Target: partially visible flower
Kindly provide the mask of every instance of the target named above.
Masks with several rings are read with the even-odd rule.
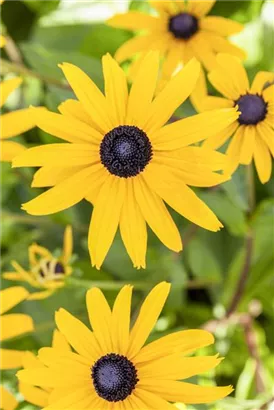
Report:
[[[217,133],[206,140],[203,144],[204,148],[217,149],[223,145],[230,137],[232,137],[226,152],[231,159],[229,168],[226,171],[230,174],[236,170],[239,164],[248,165],[254,160],[260,181],[265,184],[270,178],[272,167],[272,158],[274,154],[274,73],[261,71],[257,73],[251,86],[249,85],[249,81],[245,70],[240,60],[227,54],[220,54],[217,58],[219,66],[214,70],[209,73],[208,78],[212,84],[224,97],[205,96],[201,95],[200,107],[202,111],[208,111],[220,108],[238,107],[240,113],[240,117],[222,131]]]
[[[224,182],[227,178],[215,171],[223,169],[226,163],[226,155],[191,145],[205,139],[226,127],[239,117],[235,108],[197,115],[165,125],[175,111],[187,98],[195,86],[200,70],[200,64],[194,59],[172,78],[155,98],[155,90],[158,78],[159,56],[158,52],[150,52],[144,58],[130,90],[124,72],[110,55],[105,55],[102,60],[105,83],[105,96],[84,72],[72,64],[64,63],[60,66],[79,100],[67,100],[58,108],[62,114],[33,110],[37,125],[46,132],[66,141],[67,143],[51,144],[30,148],[14,159],[12,167],[33,166],[41,167],[35,175],[33,186],[53,187],[22,206],[29,214],[36,215],[52,214],[73,206],[85,198],[94,205],[89,232],[88,245],[93,266],[100,268],[107,254],[119,226],[123,242],[136,268],[146,267],[147,223],[165,246],[177,252],[182,250],[181,236],[165,205],[164,201],[179,213],[196,224],[212,231],[218,231],[222,225],[214,214],[189,186],[208,187]]]
[[[5,39],[4,35],[0,34],[0,48],[4,47],[6,43],[6,37]],[[2,4],[4,0],[0,0],[0,5]]]
[[[214,4],[216,0],[198,0],[180,1],[176,0],[162,1],[156,1],[152,0],[148,2],[157,12],[156,16],[136,11],[130,11],[124,14],[117,14],[106,22],[111,26],[141,32],[139,35],[122,44],[116,53],[117,60],[121,62],[147,50],[159,50],[164,58],[163,69],[163,77],[168,79],[181,64],[186,64],[192,57],[196,57],[208,71],[216,65],[215,61],[216,53],[221,52],[226,52],[244,59],[246,53],[241,49],[227,40],[228,36],[242,31],[243,26],[237,22],[218,16],[207,16]]]
[[[65,284],[65,279],[72,274],[72,268],[70,265],[70,261],[72,253],[73,241],[71,225],[65,228],[63,250],[61,257],[57,258],[47,249],[36,244],[32,244],[29,248],[29,270],[26,270],[19,265],[16,261],[12,261],[12,265],[15,270],[14,272],[7,272],[3,273],[3,277],[8,280],[23,281],[28,283],[35,288],[42,289],[42,291],[31,293],[28,298],[30,300],[43,299],[49,297],[58,289],[62,288]]]
[[[22,152],[25,148],[24,146],[14,141],[6,141],[9,139],[23,133],[27,131],[35,126],[35,124],[31,110],[31,108],[25,108],[27,109],[22,109],[3,114],[1,114],[1,123],[0,146],[0,160],[8,162],[12,161],[15,156]],[[15,77],[1,82],[0,87],[0,108],[2,107],[11,93],[22,83],[22,79],[19,77]],[[37,108],[39,110],[43,108]]]
[[[34,330],[33,322],[31,317],[25,314],[18,313],[4,314],[22,301],[28,297],[29,293],[23,287],[17,286],[9,288],[0,291],[0,299],[1,303],[0,307],[1,321],[1,330],[0,341],[6,341],[12,338],[25,334]],[[25,351],[21,351],[1,348],[0,353],[1,358],[0,363],[0,370],[15,369],[22,366],[22,358]],[[13,410],[17,405],[17,401],[10,392],[1,385],[0,388],[0,408],[4,410]]]
[[[161,312],[170,291],[170,285],[164,281],[153,288],[145,300],[134,325],[130,331],[130,312],[132,292],[132,286],[124,286],[119,293],[111,310],[102,292],[97,288],[90,289],[87,293],[87,308],[92,331],[63,308],[56,313],[56,323],[59,330],[76,352],[62,351],[52,348],[41,348],[38,357],[46,367],[22,370],[17,373],[20,382],[51,388],[50,404],[44,410],[79,409],[121,410],[174,409],[173,402],[194,403],[206,403],[221,399],[232,392],[232,386],[218,387],[199,386],[191,383],[180,381],[216,367],[222,359],[217,356],[193,357],[185,357],[197,349],[214,343],[214,337],[206,330],[184,330],[166,336],[144,346]]]
[[[52,389],[44,386],[40,387],[36,387],[35,383],[30,384],[19,382],[19,390],[22,395],[26,401],[36,406],[40,407],[44,407],[48,405],[50,400],[50,396]],[[47,367],[31,352],[25,352],[22,359],[22,365],[24,369],[44,369]],[[58,330],[54,330],[52,344],[53,348],[60,351],[60,355],[66,352],[71,352],[71,349],[64,336]]]

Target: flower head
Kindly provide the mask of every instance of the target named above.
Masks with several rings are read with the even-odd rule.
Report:
[[[71,408],[77,403],[77,408],[104,409],[174,409],[170,402],[197,403],[207,403],[224,397],[232,391],[231,386],[221,387],[207,387],[179,381],[214,368],[222,361],[218,356],[196,357],[185,357],[190,353],[201,347],[212,344],[215,340],[209,332],[202,330],[190,330],[180,331],[166,336],[151,343],[144,345],[160,314],[170,290],[170,284],[163,282],[156,286],[145,299],[135,323],[130,331],[130,311],[132,287],[127,285],[121,289],[111,310],[102,292],[97,288],[93,288],[87,292],[87,308],[92,331],[63,308],[56,313],[56,324],[75,352],[61,351],[54,348],[41,348],[38,358],[46,367],[19,371],[18,376],[21,382],[44,386],[53,389],[50,399],[50,405],[44,410],[59,410]]]
[[[7,272],[3,273],[3,277],[8,280],[23,281],[28,283],[32,286],[39,289],[43,289],[42,291],[31,293],[28,298],[30,300],[43,299],[49,297],[58,289],[59,289],[65,285],[65,280],[72,272],[72,268],[69,263],[71,258],[73,244],[72,231],[71,226],[67,226],[64,235],[63,253],[58,259],[47,249],[36,244],[32,244],[29,248],[29,270],[27,271],[20,266],[16,261],[12,261],[12,265],[16,272]]]
[[[27,298],[29,294],[28,294],[27,290],[19,286],[8,288],[0,291],[0,299],[1,303],[0,307],[1,321],[1,330],[0,341],[6,341],[12,338],[25,334],[34,330],[33,322],[31,317],[25,314],[18,313],[4,314],[11,309]],[[11,369],[15,369],[22,366],[22,358],[25,352],[16,350],[4,349],[0,348],[0,356],[1,354],[0,366],[1,370]],[[0,408],[4,410],[13,410],[17,405],[17,401],[10,392],[0,385]]]
[[[106,22],[111,26],[136,31],[141,31],[140,35],[137,36],[123,44],[118,50],[116,54],[117,61],[121,62],[132,57],[138,53],[153,49],[159,50],[165,59],[163,69],[163,74],[165,78],[171,76],[178,66],[186,63],[194,56],[198,59],[207,70],[212,69],[215,65],[215,57],[217,52],[226,52],[244,59],[246,54],[239,48],[228,41],[226,37],[239,32],[243,29],[242,25],[234,21],[218,16],[206,16],[210,11],[216,0],[200,0],[179,1],[175,0],[165,1],[158,1],[152,0],[148,3],[158,12],[156,16],[134,11],[123,14],[116,15]],[[134,65],[138,64],[138,60]]]
[[[254,159],[255,165],[261,182],[266,183],[269,179],[271,175],[272,165],[272,158],[274,154],[274,73],[268,72],[261,72],[257,73],[251,86],[250,86],[246,72],[242,64],[237,58],[224,54],[220,54],[217,58],[219,66],[208,74],[208,78],[212,84],[224,97],[205,96],[201,98],[200,110],[208,111],[223,107],[237,107],[241,116],[221,132],[209,138],[204,142],[203,146],[207,148],[216,149],[223,145],[232,136],[226,153],[231,159],[227,172],[232,173],[236,170],[239,164],[248,165]]]
[[[25,132],[29,130],[35,126],[35,123],[30,108],[26,108],[7,113],[1,115],[1,133],[0,137],[1,151],[1,161],[11,162],[13,158],[24,150],[25,150],[25,147],[17,142],[13,141],[6,141],[9,139]],[[22,83],[22,79],[20,77],[17,77],[1,82],[0,87],[0,107],[2,107],[5,103],[10,94]],[[42,108],[36,108],[39,110]]]
[[[88,243],[92,264],[99,268],[104,260],[119,225],[122,238],[135,267],[145,267],[147,235],[146,222],[167,247],[177,252],[182,249],[181,237],[165,205],[163,200],[178,212],[193,222],[209,230],[216,231],[222,226],[214,214],[187,185],[207,187],[222,183],[225,177],[213,171],[223,169],[226,163],[226,157],[219,153],[190,145],[213,135],[238,118],[235,108],[197,115],[164,126],[178,106],[188,97],[196,83],[201,68],[195,58],[170,80],[164,89],[153,99],[157,80],[159,61],[158,53],[151,52],[144,59],[130,91],[127,86],[126,75],[110,55],[103,56],[103,68],[105,80],[105,96],[87,75],[77,67],[67,63],[60,66],[79,100],[68,100],[59,107],[61,114],[33,110],[38,126],[44,130],[68,142],[64,144],[53,144],[32,148],[19,155],[13,162],[13,166],[41,166],[34,177],[33,186],[54,187],[22,206],[31,215],[47,215],[64,210],[85,198],[94,205],[90,227]]]

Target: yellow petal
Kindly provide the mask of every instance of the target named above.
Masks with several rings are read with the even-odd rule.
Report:
[[[26,401],[34,405],[39,407],[43,407],[47,406],[48,402],[49,393],[41,389],[25,383],[20,383],[19,386],[19,390],[22,395]]]
[[[151,29],[155,29],[160,26],[160,22],[158,18],[147,14],[136,11],[132,11],[122,14],[116,14],[111,18],[106,21],[106,24],[116,28],[122,28],[128,30],[136,30]]]
[[[33,243],[29,248],[29,257],[30,265],[33,267],[37,265],[39,263],[40,259],[41,258],[45,258],[52,259],[53,257],[49,250],[44,247],[40,246],[35,243]],[[23,275],[22,269],[18,263],[17,265],[16,261],[14,265],[17,270],[19,270]]]
[[[182,250],[182,244],[179,232],[173,220],[160,197],[155,192],[151,190],[143,179],[144,178],[134,178],[134,190],[135,196],[142,214],[149,226],[158,237],[162,243],[170,249],[178,252]]]
[[[25,352],[23,351],[14,350],[8,349],[2,349],[1,347],[0,351],[0,355],[1,359],[0,366],[1,369],[13,369],[17,368],[22,367],[22,359]]]
[[[115,236],[118,227],[123,201],[124,202],[126,181],[122,178],[118,178],[112,175],[109,175],[103,185],[96,200],[92,215],[89,231],[88,241],[88,245],[91,257],[92,265],[99,269],[103,262]]]
[[[244,129],[240,157],[240,163],[246,165],[250,164],[252,160],[254,151],[255,144],[256,130],[255,126],[250,125],[252,126],[245,126]]]
[[[251,87],[250,92],[255,94],[257,93],[261,94],[261,93],[265,86],[269,83],[269,84],[273,83],[274,79],[274,73],[265,71],[261,71],[257,73],[254,79]]]
[[[244,131],[244,126],[240,126],[236,131],[230,142],[227,150],[226,153],[228,155],[230,163],[225,171],[229,174],[232,174],[237,168],[240,162],[240,157]]]
[[[72,227],[69,225],[68,225],[65,230],[64,235],[64,240],[63,249],[62,260],[64,264],[68,264],[70,259],[72,255],[73,246],[73,242]]]
[[[65,337],[68,342],[75,350],[78,353],[82,356],[88,359],[92,362],[100,355],[100,351],[98,347],[97,343],[93,334],[84,324],[64,309],[61,309],[55,313],[55,319],[57,326],[60,331]]]
[[[258,123],[256,127],[259,135],[262,139],[267,145],[273,157],[274,157],[274,130],[267,124],[263,121],[259,123]]]
[[[11,93],[22,83],[22,78],[18,77],[14,77],[14,78],[9,79],[1,82],[0,87],[0,107],[2,107]]]
[[[5,314],[5,315],[1,317],[2,330],[1,332],[0,339],[1,341],[9,339],[18,336],[20,336],[26,333],[31,332],[34,330],[34,326],[33,321],[31,317],[25,314]]]
[[[86,168],[86,165],[78,165],[71,167],[61,167],[53,166],[42,166],[39,170],[35,172],[31,186],[32,187],[50,187],[58,184],[69,177],[73,176],[77,172]]]
[[[257,135],[255,141],[254,154],[254,158],[255,164],[258,174],[260,180],[263,184],[269,181],[271,175],[272,167],[272,162],[270,153],[268,148],[264,141],[259,137]]]
[[[126,188],[125,198],[124,203],[122,207],[120,221],[120,230],[122,239],[129,255],[135,267],[140,268],[145,268],[146,266],[147,231],[146,224],[134,194],[132,180],[128,180]]]
[[[242,31],[244,27],[243,25],[235,21],[219,16],[208,16],[206,17],[201,19],[200,22],[200,28],[206,30],[217,33],[220,35],[225,36],[229,36],[233,34],[238,33]]]
[[[100,289],[96,288],[92,288],[87,292],[86,297],[86,303],[88,311],[89,319],[92,328],[96,339],[98,343],[103,354],[112,352],[112,346],[111,329],[112,317],[110,308],[106,299]]]
[[[216,109],[229,108],[233,108],[235,104],[234,101],[224,98],[220,97],[210,96],[206,96],[201,102],[202,111],[208,111]]]
[[[136,125],[142,129],[143,128],[147,113],[154,95],[158,77],[159,61],[159,54],[156,52],[151,52],[146,54],[142,61],[135,75],[129,96],[128,105],[127,116],[126,123]]]
[[[184,43],[176,43],[176,46],[171,47],[168,51],[164,61],[163,64],[162,70],[162,74],[164,77],[169,79],[174,73],[178,67],[180,63],[182,63],[183,59]]]
[[[6,44],[6,39],[1,33],[0,35],[0,48],[3,48]]]
[[[126,106],[127,106],[128,94],[127,80],[124,72],[113,58],[108,54],[102,57],[103,70],[105,83],[105,91],[106,99],[107,103],[110,108],[112,115],[114,119],[114,125],[117,126],[125,124]]]
[[[127,354],[129,342],[130,313],[131,311],[132,286],[126,284],[121,290],[115,300],[112,312],[112,337],[113,351],[125,356]]]
[[[113,128],[113,123],[110,117],[109,107],[106,100],[104,96],[94,82],[88,77],[86,73],[76,66],[68,63],[64,63],[59,65],[65,75],[67,80],[71,86],[76,96],[92,119],[96,123],[98,127],[104,134]]]
[[[163,399],[157,394],[151,393],[151,392],[144,389],[140,389],[138,386],[134,391],[134,401],[135,403],[137,399],[138,400],[138,404],[137,402],[133,408],[133,406],[130,408],[139,409],[152,409],[170,410],[174,410],[174,406]]]
[[[98,164],[86,168],[78,172],[42,194],[30,201],[22,205],[22,209],[23,209],[32,215],[46,215],[58,212],[68,208],[81,201],[87,194],[90,188],[90,184],[95,183],[98,175],[102,169],[102,164]]]
[[[169,81],[163,90],[156,96],[147,112],[147,119],[144,126],[145,130],[150,134],[165,124],[174,112],[186,99],[190,95],[194,88],[198,79],[200,71],[200,65],[196,59],[193,59]]]
[[[54,387],[71,385],[71,387],[79,386],[79,385],[83,384],[83,379],[75,377],[71,368],[71,372],[63,372],[61,373],[56,371],[56,369],[40,368],[36,368],[34,369],[30,369],[20,370],[16,375],[19,379],[21,381],[28,384],[37,386],[46,387]]]
[[[27,131],[36,126],[35,118],[33,116],[33,108],[26,108],[28,109],[23,109],[7,113],[1,116],[1,138],[3,139],[10,138],[23,133]],[[46,110],[41,107],[35,108],[36,113],[40,111],[42,112]]]
[[[192,49],[194,55],[202,64],[206,69],[207,70],[212,70],[216,65],[216,56],[212,49],[210,42],[206,39],[205,32],[199,31],[193,38],[189,40],[188,45],[188,47]]]
[[[233,390],[232,386],[219,387],[205,386],[201,386],[177,381],[159,380],[154,380],[150,379],[148,380],[139,382],[138,386],[145,389],[158,394],[166,400],[174,402],[175,401],[181,401],[187,404],[192,404],[209,403],[223,398],[230,394]]]
[[[181,354],[176,354],[174,355],[170,355],[149,363],[142,364],[138,366],[138,375],[141,380],[149,378],[154,379],[177,380],[186,379],[194,376],[208,371],[216,367],[222,360],[218,355],[214,356],[183,357]]]
[[[179,176],[172,172],[165,166],[150,164],[151,165],[145,169],[144,177],[151,189],[154,189],[159,196],[169,205],[179,213],[192,222],[206,229],[213,231],[217,231],[223,226],[215,215],[202,200],[200,200],[196,194],[185,184]]]
[[[185,330],[173,333],[172,333],[146,345],[142,349],[138,355],[135,359],[135,363],[140,363],[155,360],[165,356],[180,352],[185,355],[191,353],[200,348],[210,345],[214,343],[214,338],[212,334],[207,331],[203,330]]]
[[[273,107],[274,99],[274,84],[271,85],[265,88],[262,94],[263,94],[263,99],[270,105],[271,103],[272,107]],[[268,107],[268,112],[270,109],[270,107]],[[273,114],[273,108],[272,109],[272,116]]]
[[[29,295],[28,300],[42,300],[47,298],[51,296],[54,292],[54,290],[45,290],[47,291],[34,292]]]
[[[1,385],[0,386],[0,408],[3,410],[15,410],[16,406],[17,408],[18,403],[14,396],[7,390]]]
[[[68,409],[75,410],[94,409],[99,410],[98,403],[102,404],[102,400],[98,401],[98,396],[95,391],[91,383],[85,383],[84,387],[82,386],[78,386],[72,390],[68,393],[63,395],[59,400],[52,402],[53,403],[42,410],[53,410]],[[62,391],[67,391],[64,389],[59,389]]]
[[[204,111],[203,102],[206,97],[207,99],[207,87],[205,74],[204,69],[201,69],[199,77],[195,87],[193,91],[190,96],[190,100],[193,106],[197,112],[202,112]],[[220,108],[218,105],[217,107],[213,107],[216,108]]]
[[[98,131],[96,123],[92,120],[91,115],[90,117],[85,109],[85,108],[78,100],[68,99],[60,104],[58,107],[59,112],[64,115],[67,116],[74,118],[89,125],[90,125]]]
[[[177,0],[175,3],[173,0],[171,1],[153,0],[149,0],[149,4],[159,12],[162,14],[162,13],[173,14],[179,11],[177,6],[178,6],[179,1]]]
[[[24,281],[24,279],[20,273],[14,272],[3,272],[2,277],[5,279],[15,281]]]
[[[62,352],[71,351],[71,350],[70,346],[65,337],[61,332],[56,329],[55,329],[53,333],[52,347],[55,349],[62,351]]]
[[[0,155],[0,160],[6,162],[11,162],[17,155],[22,154],[20,153],[26,149],[23,145],[13,141],[0,141],[0,150],[1,148]]]
[[[148,337],[155,325],[162,310],[170,291],[170,284],[166,282],[161,282],[152,289],[146,298],[141,307],[139,314],[133,327],[130,334],[130,342],[128,351],[127,356],[131,359],[137,355],[146,341]]]
[[[37,356],[35,356],[32,352],[26,351],[25,352],[21,352],[23,353],[22,362],[22,366],[25,368],[42,368],[44,367],[43,363],[39,360]]]
[[[56,370],[57,373],[66,373],[66,368],[70,367],[74,374],[75,378],[82,378],[83,381],[90,379],[90,368],[92,364],[89,359],[84,358],[80,356],[76,353],[68,351],[62,352],[59,350],[52,348],[43,348],[39,350],[39,354],[38,358],[44,365],[49,367],[51,371],[52,370]]]
[[[20,286],[14,286],[0,291],[0,298],[1,302],[0,307],[0,314],[2,314],[13,308],[15,306],[28,297],[29,293],[26,289]]]
[[[213,51],[217,53],[227,53],[227,55],[230,55],[238,58],[241,60],[245,60],[247,56],[246,52],[243,49],[217,34],[212,33],[208,32],[204,32],[203,34],[205,39],[210,45]]]
[[[218,149],[220,147],[227,141],[229,137],[231,137],[236,130],[239,126],[239,125],[238,121],[235,121],[227,127],[205,140],[203,144],[203,147],[214,149]]]
[[[206,139],[222,131],[228,126],[237,120],[239,113],[234,109],[222,109],[220,110],[214,110],[195,115],[175,122],[167,125],[154,133],[151,136],[155,150],[175,150]]]
[[[200,17],[201,17],[209,13],[215,3],[216,0],[200,0],[202,1],[196,0],[189,0],[187,3],[187,10],[189,13],[193,13],[195,16]]]

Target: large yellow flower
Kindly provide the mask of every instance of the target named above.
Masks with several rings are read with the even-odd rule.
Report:
[[[9,288],[0,291],[0,299],[1,303],[0,307],[1,321],[1,330],[0,341],[7,341],[7,340],[24,334],[33,331],[34,327],[31,317],[25,314],[16,314],[16,313],[1,315],[11,309],[22,301],[26,299],[29,295],[26,289],[18,286]],[[22,358],[25,352],[21,351],[1,348],[0,351],[1,358],[0,365],[1,370],[11,369],[15,369],[22,366]],[[0,408],[4,410],[13,410],[17,405],[17,401],[8,390],[6,390],[1,384],[0,389]]]
[[[48,405],[50,396],[52,389],[44,386],[40,387],[35,387],[35,383],[30,384],[19,382],[19,390],[22,395],[26,401],[39,407],[44,407]],[[41,369],[46,368],[44,364],[30,351],[24,353],[22,360],[22,367],[26,369]],[[58,330],[54,330],[52,343],[52,347],[57,350],[59,350],[62,355],[65,352],[71,352],[70,346],[63,335]]]
[[[122,288],[116,299],[112,311],[99,288],[93,288],[87,292],[87,308],[93,333],[86,326],[64,309],[60,309],[56,314],[56,325],[76,352],[59,351],[53,348],[42,348],[39,352],[39,358],[47,368],[21,370],[17,373],[21,382],[54,388],[49,405],[45,410],[80,409],[106,410],[135,409],[148,409],[175,410],[170,402],[197,403],[207,403],[224,397],[232,391],[231,386],[221,387],[198,386],[193,384],[179,381],[214,368],[222,361],[218,356],[186,357],[187,354],[214,342],[213,336],[205,330],[186,330],[171,334],[144,346],[147,339],[160,314],[170,290],[170,285],[164,281],[153,289],[145,300],[135,323],[130,331],[130,311],[132,287],[128,285]]]
[[[238,47],[229,42],[226,37],[239,32],[243,29],[242,25],[234,21],[218,16],[206,16],[210,11],[216,0],[203,1],[193,0],[186,1],[182,0],[164,1],[156,1],[152,0],[148,3],[157,11],[157,16],[145,14],[141,12],[133,11],[123,14],[116,15],[106,22],[112,26],[137,31],[141,31],[141,35],[137,36],[123,44],[118,50],[116,54],[117,61],[121,62],[132,57],[138,53],[153,49],[159,50],[165,58],[163,69],[163,76],[167,77],[171,76],[178,66],[186,63],[194,56],[200,61],[207,70],[212,69],[215,65],[215,57],[217,52],[226,52],[237,56],[241,58],[245,58],[245,53]]]
[[[42,291],[31,293],[28,298],[30,300],[43,299],[49,297],[58,289],[64,286],[66,277],[72,274],[72,268],[69,264],[72,253],[73,242],[71,225],[67,227],[64,234],[63,254],[58,258],[54,257],[49,250],[36,244],[32,244],[29,248],[29,271],[27,271],[19,265],[16,261],[12,261],[12,265],[15,270],[14,272],[7,272],[3,273],[3,277],[8,280],[23,281],[27,282],[32,286],[39,289],[43,289]]]
[[[254,159],[255,165],[261,182],[266,183],[271,176],[272,164],[271,154],[274,157],[274,73],[268,72],[261,72],[257,73],[251,86],[250,86],[246,72],[240,60],[229,55],[221,54],[216,58],[220,66],[208,74],[208,78],[212,84],[224,97],[204,96],[201,91],[200,106],[201,110],[205,111],[220,108],[237,106],[240,113],[240,117],[222,131],[209,138],[204,142],[203,146],[207,148],[216,149],[220,147],[232,136],[227,151],[228,156],[231,157],[230,165],[227,170],[230,174],[235,171],[239,164],[248,165]]]
[[[0,157],[1,161],[5,161],[10,162],[17,155],[22,152],[26,148],[24,146],[16,142],[6,140],[23,133],[34,127],[35,123],[30,108],[18,110],[1,115],[1,125],[0,146],[1,152]],[[16,77],[11,79],[1,82],[0,87],[0,107],[2,107],[11,93],[22,83],[22,79],[20,77]]]
[[[58,108],[62,114],[33,110],[38,126],[47,132],[68,142],[37,147],[25,151],[14,160],[13,167],[38,166],[43,167],[35,174],[33,186],[54,187],[22,206],[31,215],[44,215],[58,212],[71,206],[85,198],[94,204],[88,242],[92,264],[99,268],[107,254],[119,225],[122,239],[135,266],[145,267],[147,235],[146,222],[166,246],[176,252],[182,249],[181,237],[165,205],[163,200],[178,212],[193,222],[209,230],[216,231],[222,226],[214,214],[187,185],[207,187],[221,183],[225,177],[212,171],[223,169],[227,157],[214,151],[190,145],[213,135],[235,121],[239,115],[234,108],[196,115],[164,126],[178,106],[186,99],[194,87],[199,75],[200,64],[194,59],[172,78],[163,90],[153,99],[158,73],[159,55],[152,51],[144,59],[129,93],[125,73],[110,55],[103,56],[103,66],[105,81],[105,97],[88,76],[77,67],[67,63],[60,66],[79,100],[68,100]]]

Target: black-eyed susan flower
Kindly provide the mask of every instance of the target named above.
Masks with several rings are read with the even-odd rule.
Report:
[[[11,309],[27,298],[29,294],[23,287],[18,286],[9,288],[0,291],[0,299],[1,303],[0,307],[1,321],[1,327],[0,342],[5,341],[32,331],[34,330],[33,322],[31,317],[25,314],[15,313],[3,314]],[[0,354],[1,358],[0,363],[0,370],[15,369],[22,366],[22,358],[24,354],[23,351],[0,348]],[[13,395],[1,385],[0,388],[0,408],[4,410],[13,410],[17,405],[17,401]]]
[[[19,390],[24,398],[24,400],[34,405],[42,408],[48,406],[49,402],[50,395],[52,391],[52,388],[42,386],[40,387],[35,387],[35,383],[30,384],[19,382]],[[36,355],[29,351],[24,353],[22,360],[22,367],[25,369],[46,369],[45,365],[38,359]],[[52,343],[52,347],[57,350],[59,350],[62,355],[65,352],[71,352],[70,346],[63,335],[58,330],[54,330]]]
[[[241,58],[245,58],[245,52],[231,42],[226,38],[231,35],[239,32],[243,29],[242,25],[234,21],[218,16],[207,16],[214,4],[216,0],[204,0],[200,1],[196,0],[180,1],[176,0],[166,1],[156,1],[152,0],[148,2],[156,11],[158,15],[149,15],[142,12],[133,11],[123,14],[117,14],[106,23],[112,26],[140,32],[140,35],[136,36],[123,44],[116,53],[116,58],[120,63],[138,54],[141,55],[145,51],[153,49],[159,50],[164,58],[163,71],[163,76],[169,78],[179,65],[187,63],[194,56],[198,59],[207,70],[212,69],[215,65],[215,57],[217,52],[226,52]],[[134,65],[138,64],[138,58]]]
[[[145,260],[147,237],[146,222],[162,242],[169,248],[177,252],[182,249],[181,237],[163,201],[194,223],[213,231],[219,230],[222,225],[211,211],[188,186],[211,186],[224,182],[224,177],[214,171],[225,167],[226,157],[219,153],[190,145],[215,134],[237,119],[238,115],[235,108],[197,115],[165,126],[174,111],[190,94],[199,76],[200,64],[194,59],[172,78],[163,90],[153,99],[157,79],[159,60],[158,53],[151,52],[144,59],[129,93],[125,73],[110,55],[103,56],[103,68],[105,80],[105,97],[88,76],[77,67],[67,63],[60,65],[79,101],[69,100],[59,106],[60,114],[33,110],[38,126],[44,130],[70,143],[54,144],[32,148],[19,155],[13,162],[13,167],[32,166],[42,167],[34,176],[33,186],[45,187],[55,186],[41,195],[22,206],[31,215],[44,215],[58,212],[71,206],[85,198],[94,205],[90,227],[88,243],[92,264],[99,268],[104,260],[119,225],[122,238],[135,267],[145,267]]]
[[[22,109],[3,114],[1,116],[1,123],[0,144],[1,152],[0,157],[1,161],[5,161],[10,162],[17,155],[23,151],[25,147],[17,142],[13,141],[9,141],[9,139],[25,132],[29,130],[35,126],[35,123],[30,108],[25,108],[27,109]],[[2,107],[11,93],[22,83],[22,79],[19,77],[15,77],[1,82],[0,87],[0,108]],[[42,108],[36,108],[39,110]]]
[[[239,118],[222,131],[209,138],[204,142],[203,146],[211,149],[216,149],[220,147],[231,137],[232,137],[226,152],[230,158],[230,164],[227,170],[230,173],[234,172],[239,164],[248,165],[254,159],[259,178],[262,183],[266,183],[269,179],[271,175],[272,165],[272,158],[274,154],[274,73],[268,72],[261,72],[257,73],[251,86],[250,85],[246,72],[240,60],[229,55],[223,54],[219,54],[217,58],[219,66],[209,73],[208,77],[213,86],[224,96],[222,97],[207,96],[201,99],[201,109],[205,111],[219,108],[230,107],[238,107],[240,114]]]
[[[61,257],[57,258],[47,249],[36,244],[32,244],[29,248],[29,268],[27,271],[15,261],[11,263],[14,269],[14,272],[4,272],[3,277],[8,280],[21,281],[26,282],[35,288],[42,289],[38,292],[31,293],[28,298],[30,300],[43,299],[49,297],[58,289],[62,288],[65,284],[66,278],[72,274],[72,268],[70,265],[70,260],[72,255],[73,241],[71,225],[65,228],[63,250]]]
[[[21,370],[17,374],[21,382],[52,388],[50,403],[44,410],[59,410],[71,408],[84,409],[143,409],[174,409],[173,402],[194,403],[207,403],[224,397],[232,391],[231,386],[221,387],[200,386],[185,382],[179,381],[216,367],[222,360],[216,356],[185,357],[190,353],[201,347],[212,344],[215,338],[205,330],[190,330],[180,331],[166,336],[151,343],[144,345],[160,314],[170,290],[170,285],[163,281],[153,289],[145,300],[134,325],[130,331],[130,311],[132,287],[127,285],[121,289],[111,310],[102,292],[97,288],[93,288],[87,292],[87,308],[92,331],[63,308],[56,313],[56,323],[59,330],[73,348],[74,352],[62,351],[52,348],[42,348],[37,355],[46,368]]]

